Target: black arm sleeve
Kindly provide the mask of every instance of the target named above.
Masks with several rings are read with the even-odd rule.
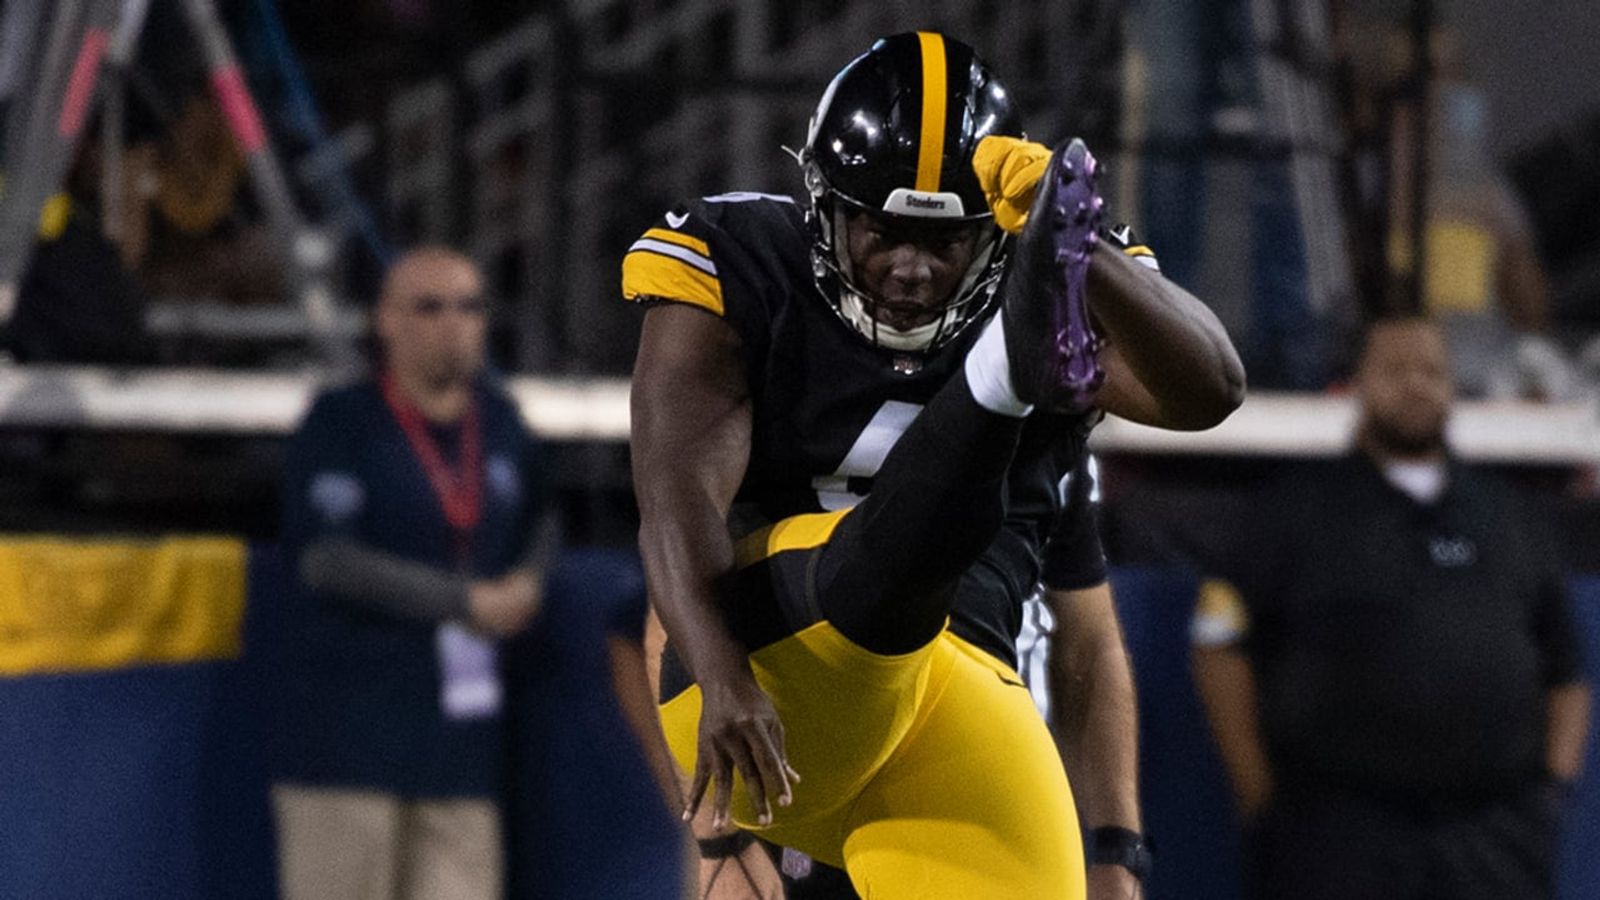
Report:
[[[464,578],[437,568],[407,560],[372,548],[351,538],[332,536],[315,540],[300,555],[299,570],[304,583],[314,591],[345,599],[369,610],[415,621],[437,622],[468,617],[468,584]]]
[[[519,558],[516,568],[528,570],[536,574],[547,574],[554,562],[561,543],[562,530],[559,516],[553,511],[546,510],[538,516],[531,530],[527,548]]]
[[[1099,529],[1097,467],[1091,455],[1084,453],[1065,481],[1060,511],[1045,547],[1041,579],[1048,590],[1085,590],[1107,580],[1107,566]]]

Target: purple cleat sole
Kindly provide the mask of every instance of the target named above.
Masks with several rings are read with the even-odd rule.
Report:
[[[1088,306],[1087,281],[1090,261],[1095,248],[1103,203],[1095,187],[1096,162],[1082,142],[1074,140],[1055,149],[1038,189],[1025,228],[1019,238],[1000,288],[1007,354],[1014,388],[1020,401],[1059,413],[1081,414],[1093,406],[1106,377],[1098,356],[1103,343],[1095,333]]]
[[[1091,407],[1106,377],[1098,358],[1103,342],[1093,330],[1087,299],[1087,276],[1090,259],[1096,246],[1103,202],[1095,187],[1096,162],[1082,142],[1076,141],[1054,159],[1047,176],[1055,181],[1054,202],[1050,210],[1055,237],[1056,259],[1061,275],[1054,311],[1055,352],[1051,367],[1055,376],[1055,406],[1063,412],[1082,413]]]

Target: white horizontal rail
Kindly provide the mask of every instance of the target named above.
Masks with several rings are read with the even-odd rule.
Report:
[[[1093,432],[1090,445],[1103,452],[1272,457],[1325,457],[1340,454],[1349,449],[1357,412],[1353,398],[1315,394],[1255,393],[1225,423],[1206,432],[1190,433],[1166,431],[1110,418]],[[1600,463],[1600,413],[1590,404],[1552,405],[1516,402],[1459,402],[1448,427],[1452,447],[1463,457],[1480,461],[1548,465],[1580,465]]]
[[[186,369],[121,370],[89,367],[0,366],[0,428],[47,428],[155,431],[213,434],[282,434],[291,431],[321,383],[313,374],[268,374]],[[1320,457],[1338,454],[1347,447],[1355,413],[1353,402],[1345,397],[1305,394],[1255,393],[1223,426],[1201,433],[1168,432],[1110,418],[1095,430],[1091,443],[1099,452],[1118,453],[1280,457]],[[1458,407],[1451,426],[1453,444],[1464,457],[1485,461],[1561,465],[1600,463],[1600,418],[1592,406],[1465,402]],[[627,440],[629,384],[622,378],[554,378],[519,376],[509,379],[510,389],[534,432],[553,440],[614,441]]]

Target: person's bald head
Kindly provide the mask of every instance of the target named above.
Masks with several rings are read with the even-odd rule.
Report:
[[[1445,430],[1454,396],[1448,349],[1442,332],[1436,323],[1422,316],[1382,319],[1367,329],[1354,383],[1361,408],[1362,441],[1372,450],[1399,457],[1425,456],[1444,450]]]
[[[486,316],[482,279],[475,264],[463,254],[445,247],[422,247],[404,254],[386,273],[376,312],[376,334],[387,364],[398,376],[436,386],[472,379],[482,367],[485,358]]]
[[[384,276],[381,301],[400,298],[404,293],[432,289],[438,293],[462,286],[469,281],[475,286],[478,281],[477,265],[463,253],[446,246],[431,245],[414,248],[404,253],[390,265]]]

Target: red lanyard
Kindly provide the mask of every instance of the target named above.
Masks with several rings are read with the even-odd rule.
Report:
[[[479,522],[481,509],[481,440],[476,399],[470,400],[462,420],[462,432],[458,472],[451,472],[420,411],[400,394],[392,376],[386,372],[381,376],[380,384],[385,401],[405,435],[414,454],[423,467],[447,521],[455,536],[458,561],[466,562],[471,534]]]

